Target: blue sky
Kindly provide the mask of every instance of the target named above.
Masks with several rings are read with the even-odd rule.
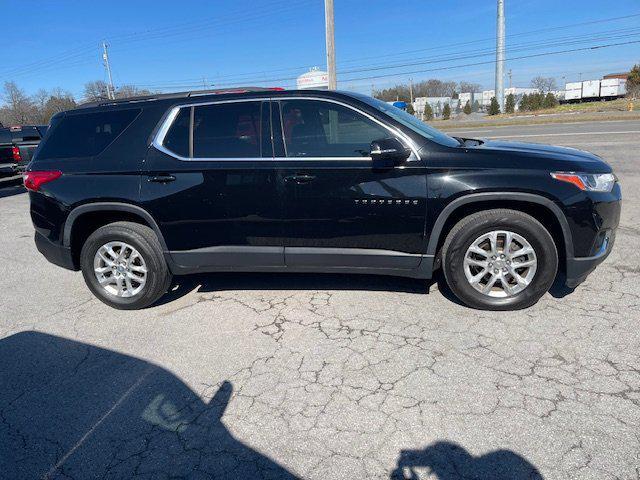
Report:
[[[0,0],[4,16],[0,68],[0,83],[11,79],[28,92],[60,87],[81,98],[84,82],[107,78],[101,60],[100,41],[108,41],[115,85],[130,84],[165,91],[195,89],[205,84],[226,87],[234,85],[269,85],[291,87],[295,77],[313,66],[325,67],[323,0],[183,1],[144,0],[76,1]],[[440,1],[418,0],[336,0],[336,47],[340,88],[365,92],[399,82],[430,78],[471,81],[492,89],[493,79],[492,51],[495,47],[495,0],[456,0]],[[555,55],[547,52],[585,48],[596,45],[640,41],[640,1],[620,0],[609,3],[598,0],[506,0],[507,38],[507,58],[534,55],[538,57],[507,61],[506,70],[512,69],[513,86],[528,86],[531,78],[539,74],[556,77],[559,82],[597,77],[607,73],[621,71],[640,61],[640,43]],[[602,20],[631,15],[637,16],[609,21]]]

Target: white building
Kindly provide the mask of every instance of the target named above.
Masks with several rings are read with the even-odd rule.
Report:
[[[297,79],[297,89],[315,89],[328,90],[328,73],[319,69],[319,67],[312,67],[310,71],[301,75]]]
[[[424,115],[424,111],[427,104],[431,106],[434,116],[441,116],[445,105],[448,103],[453,114],[460,104],[460,100],[448,97],[419,97],[415,98],[413,105],[415,112],[419,115]]]

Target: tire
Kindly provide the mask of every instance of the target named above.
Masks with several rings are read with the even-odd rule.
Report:
[[[166,293],[172,280],[172,276],[165,261],[162,248],[155,232],[145,225],[125,221],[108,224],[97,229],[90,235],[82,247],[80,258],[81,269],[87,286],[100,301],[116,309],[131,310],[144,308],[152,304]],[[120,260],[111,263],[120,267],[112,267],[106,260],[112,261],[114,257],[106,251],[102,249],[102,257],[96,258],[98,251],[107,244],[114,245],[110,252],[129,254],[128,259],[124,257]],[[135,279],[143,277],[145,281],[129,279],[127,286],[124,275],[136,275]],[[96,263],[101,270],[106,270],[104,274],[95,272]],[[98,279],[99,274],[106,286],[102,286]],[[130,260],[131,271],[124,265]],[[125,292],[128,285],[132,288]],[[122,272],[113,269],[122,268]],[[111,276],[119,276],[119,279]]]
[[[442,248],[442,267],[447,284],[453,293],[466,305],[473,308],[487,310],[515,310],[529,307],[534,304],[549,290],[555,279],[558,267],[558,255],[555,243],[549,231],[537,220],[531,216],[520,211],[504,209],[493,209],[472,214],[458,222],[449,233]],[[490,251],[494,242],[498,247],[496,251],[500,252],[500,243],[507,244],[507,232],[512,233],[509,250],[497,255],[497,260],[490,252],[479,254],[470,250],[472,243]],[[534,249],[529,255],[518,255],[518,245],[527,244]],[[496,283],[485,293],[479,291],[489,287],[495,275]],[[533,266],[527,267],[517,267],[520,261]],[[475,260],[485,265],[475,267]],[[486,234],[488,238],[483,243],[479,243]],[[495,235],[496,242],[491,232],[500,232]],[[479,276],[481,281],[475,281]]]

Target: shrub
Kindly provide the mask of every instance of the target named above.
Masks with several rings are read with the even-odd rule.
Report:
[[[471,114],[472,113],[472,109],[470,103],[470,101],[467,101],[463,109],[463,112],[467,115]]]
[[[442,113],[442,116],[444,120],[446,120],[450,119],[451,115],[451,108],[449,103],[446,103],[444,106]]]
[[[505,112],[508,113],[514,113],[515,109],[515,99],[514,95],[511,93],[507,96],[505,104]]]
[[[424,120],[432,120],[433,118],[433,110],[430,104],[428,103],[425,104],[424,113]]]
[[[496,98],[492,96],[491,101],[488,113],[490,115],[498,115],[500,112],[500,107]]]
[[[543,107],[546,108],[553,108],[559,104],[558,100],[555,95],[549,92],[545,97],[543,101]]]

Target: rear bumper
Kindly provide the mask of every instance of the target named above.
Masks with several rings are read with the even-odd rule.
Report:
[[[574,288],[584,281],[589,274],[601,263],[607,258],[611,251],[615,240],[615,230],[612,230],[605,238],[601,246],[596,255],[588,257],[568,258],[566,268],[566,285],[570,288]]]
[[[37,249],[49,262],[69,270],[77,270],[74,264],[70,248],[58,244],[50,241],[44,236],[36,231],[34,238]]]

